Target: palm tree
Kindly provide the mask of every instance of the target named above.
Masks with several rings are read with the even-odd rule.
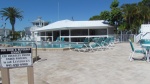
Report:
[[[140,10],[137,4],[135,3],[131,4],[124,4],[121,6],[123,14],[123,20],[127,23],[126,28],[127,30],[131,30],[135,32],[137,29],[139,25],[139,22],[141,22],[141,15]]]
[[[131,19],[133,15],[133,11],[132,13],[133,9],[131,5],[132,4],[124,4],[120,7],[122,8],[123,16],[123,20],[125,20],[127,24],[127,28],[131,29],[130,28],[131,22],[132,19]]]
[[[144,5],[140,4],[138,4],[139,8],[141,8],[140,13],[142,14],[143,18],[142,18],[144,23],[148,23],[150,19],[150,10],[149,6]]]
[[[0,12],[0,14],[4,17],[6,17],[5,21],[6,20],[8,20],[9,18],[10,22],[10,23],[12,27],[12,33],[14,39],[15,26],[14,28],[15,25],[16,19],[17,17],[18,19],[21,20],[23,19],[22,12],[24,11],[21,11],[18,9],[14,7],[6,7],[8,8],[3,8]]]
[[[124,19],[127,24],[127,27],[125,27],[129,29],[127,30],[131,30],[135,32],[136,34],[137,32],[138,31],[141,24],[144,23],[148,23],[150,18],[150,8],[149,7],[138,3],[139,4],[135,3],[132,3],[134,4],[124,4],[121,6],[123,14],[123,21]]]

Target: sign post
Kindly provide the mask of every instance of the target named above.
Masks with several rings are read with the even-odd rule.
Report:
[[[2,77],[2,83],[5,84],[10,84],[9,69],[7,68],[1,68],[1,71],[2,75],[1,73]]]
[[[9,73],[9,68],[16,68],[23,67],[27,67],[28,79],[28,84],[34,84],[33,68],[33,64],[32,53],[32,48],[24,47],[26,48],[15,48],[11,47],[13,48],[0,48],[0,61],[1,67],[0,65],[2,72],[2,83],[6,84],[10,84]]]
[[[28,84],[34,84],[34,80],[33,82],[34,79],[34,76],[30,74],[33,74],[34,73],[33,70],[33,66],[29,66],[31,67],[27,67],[27,71],[28,79]]]

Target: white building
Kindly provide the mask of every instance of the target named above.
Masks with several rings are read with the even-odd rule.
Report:
[[[114,34],[114,27],[109,25],[104,22],[104,20],[87,21],[76,21],[66,20],[63,20],[55,22],[43,27],[35,29],[35,30],[32,31],[37,32],[38,32],[37,37],[36,35],[37,39],[35,40],[40,41],[42,40],[45,41],[49,40],[53,42],[54,41],[58,38],[56,37],[65,38],[65,41],[72,42],[79,42],[83,41],[84,38],[89,37],[108,37],[106,36]]]
[[[137,43],[140,39],[150,39],[150,24],[142,24],[140,29],[139,32],[141,32],[137,35],[135,40],[136,40]]]
[[[7,29],[1,28],[0,29],[0,41],[4,40],[3,39],[3,37],[8,37],[6,36],[10,35],[10,31],[12,30],[5,28]]]
[[[29,41],[30,40],[34,40],[38,37],[35,36],[37,36],[37,32],[35,30],[39,28],[43,27],[49,24],[49,22],[42,20],[41,17],[38,17],[38,19],[34,21],[32,21],[32,25],[34,25],[30,27],[26,27],[25,30],[25,36],[26,37],[22,38]]]

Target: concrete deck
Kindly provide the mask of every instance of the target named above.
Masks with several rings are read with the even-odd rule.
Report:
[[[35,84],[149,84],[150,80],[150,63],[149,63],[144,60],[140,60],[144,56],[140,54],[135,54],[134,57],[138,59],[139,59],[132,62],[131,63],[128,59],[129,54],[131,50],[129,43],[118,43],[111,49],[104,51],[89,52],[83,53],[68,50],[66,51],[38,51],[38,55],[42,58],[38,62],[34,63],[34,70]],[[27,68],[13,68],[15,69],[10,69],[10,72],[11,84],[27,84]]]

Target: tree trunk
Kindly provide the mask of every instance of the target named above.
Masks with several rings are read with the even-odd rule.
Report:
[[[14,24],[12,24],[12,38],[14,41],[14,33],[15,31]]]

